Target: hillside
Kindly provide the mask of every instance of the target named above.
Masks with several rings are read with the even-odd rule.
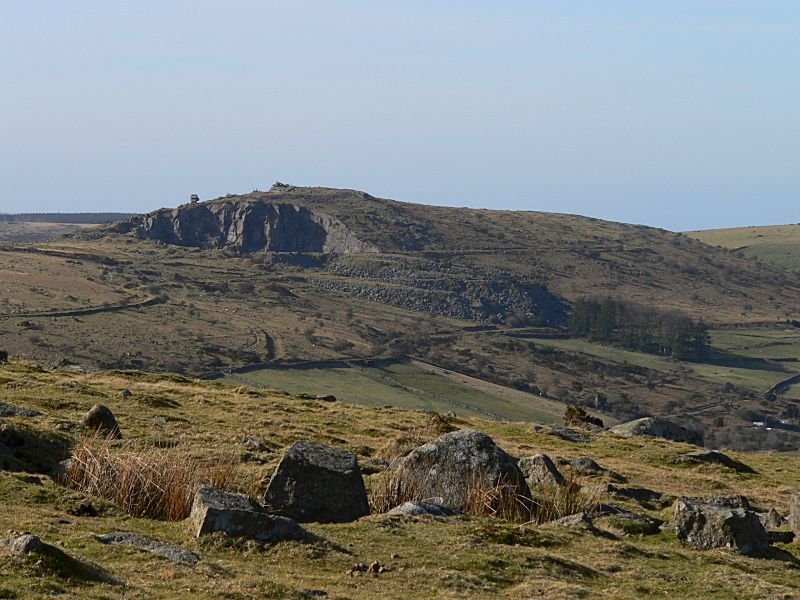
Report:
[[[704,244],[684,235],[648,227],[609,222],[579,216],[537,212],[482,210],[421,205],[376,198],[363,192],[326,188],[309,188],[276,184],[270,191],[228,196],[207,202],[207,206],[262,202],[297,205],[329,215],[346,225],[355,236],[379,249],[381,256],[358,259],[342,258],[343,268],[350,268],[359,278],[380,283],[389,271],[418,271],[423,257],[438,271],[450,265],[472,269],[491,269],[533,280],[570,301],[586,295],[614,295],[648,304],[681,309],[711,321],[727,321],[782,319],[798,310],[796,295],[800,281],[786,271],[731,255],[728,251]]]
[[[708,439],[748,448],[757,443],[777,448],[797,448],[800,418],[793,387],[768,397],[770,388],[798,374],[793,354],[761,356],[758,344],[740,345],[724,333],[734,326],[764,327],[776,337],[798,313],[798,280],[792,273],[662,230],[549,213],[490,211],[426,206],[379,199],[357,191],[275,185],[272,190],[166,209],[46,244],[0,247],[0,347],[17,356],[55,364],[177,372],[191,375],[228,374],[247,366],[247,378],[267,387],[287,389],[304,378],[296,363],[377,359],[409,360],[517,393],[509,405],[507,391],[478,396],[501,411],[465,401],[461,385],[409,375],[407,386],[423,390],[399,393],[391,371],[376,369],[373,407],[384,394],[408,409],[435,405],[440,410],[457,400],[479,410],[453,408],[458,415],[492,414],[507,419],[547,420],[569,403],[598,411],[608,424],[648,414],[673,416],[709,433]],[[712,323],[719,348],[702,364],[622,350],[586,340],[569,339],[564,327],[572,301],[588,296],[615,296],[662,309],[677,309]],[[348,394],[353,388],[333,373],[318,380],[338,382],[334,395]],[[778,428],[754,429],[753,421],[780,423]]]
[[[695,231],[687,232],[686,235],[710,245],[719,246],[734,250],[740,255],[759,259],[767,263],[798,271],[800,267],[800,224],[789,224],[785,225],[744,227]]]
[[[0,455],[0,531],[32,532],[48,545],[45,554],[15,555],[11,549],[0,549],[0,595],[7,598],[173,598],[186,593],[197,599],[328,598],[563,598],[792,598],[800,595],[798,543],[779,543],[750,557],[725,549],[702,550],[678,541],[673,525],[652,529],[650,523],[671,520],[677,495],[744,494],[759,512],[773,508],[786,515],[790,494],[800,488],[800,459],[795,455],[764,453],[728,453],[752,472],[684,460],[692,446],[651,438],[622,438],[609,433],[589,434],[590,442],[568,442],[547,429],[536,431],[529,424],[434,417],[423,412],[364,407],[169,376],[114,372],[81,373],[45,369],[29,362],[0,365],[0,402],[43,413],[38,416],[2,416]],[[359,460],[369,495],[380,500],[385,460],[453,429],[474,428],[488,433],[497,444],[517,458],[543,452],[567,460],[590,455],[605,471],[595,476],[559,466],[580,487],[580,509],[592,510],[592,521],[570,526],[511,522],[497,516],[401,517],[377,513],[342,524],[302,523],[313,539],[262,544],[218,533],[195,538],[189,521],[165,521],[127,515],[118,504],[62,486],[47,475],[85,433],[78,423],[95,403],[107,405],[115,415],[124,438],[111,444],[112,454],[135,453],[139,461],[169,460],[229,465],[226,487],[254,494],[262,491],[286,446],[306,438],[354,452]],[[102,536],[122,531],[150,541],[146,547],[101,543]],[[354,565],[377,561],[389,568],[381,574],[348,575]],[[613,505],[638,517],[602,516],[600,505]],[[154,542],[172,545],[167,557],[150,553]]]

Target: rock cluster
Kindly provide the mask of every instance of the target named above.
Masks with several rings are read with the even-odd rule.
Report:
[[[675,509],[675,527],[677,536],[684,542],[704,549],[717,548],[727,548],[735,550],[742,554],[750,554],[769,546],[769,537],[757,514],[751,509],[748,500],[741,496],[712,496],[710,497],[682,497],[677,501]]]

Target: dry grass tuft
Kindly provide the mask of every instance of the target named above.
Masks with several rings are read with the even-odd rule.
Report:
[[[459,429],[448,418],[434,412],[429,414],[425,423],[417,427],[412,428],[391,440],[378,451],[377,457],[390,460],[405,456],[414,449],[443,435]]]
[[[189,515],[195,486],[201,483],[208,483],[222,489],[232,489],[236,475],[236,462],[232,456],[221,457],[210,466],[205,466],[198,461],[182,455],[172,450],[152,449],[137,449],[130,442],[120,447],[117,441],[99,436],[81,439],[74,447],[70,465],[64,476],[64,484],[87,494],[97,496],[113,502],[130,515],[168,521],[176,521],[184,519]]]

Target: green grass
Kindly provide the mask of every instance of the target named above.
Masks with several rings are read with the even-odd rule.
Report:
[[[415,361],[399,360],[371,367],[348,367],[316,368],[277,366],[225,377],[222,383],[258,385],[295,394],[334,395],[343,402],[374,407],[390,406],[407,409],[433,411],[444,413],[452,411],[461,416],[486,416],[495,415],[507,420],[529,420],[547,424],[561,423],[564,408],[562,404],[541,398],[535,395],[477,380]]]
[[[713,347],[725,353],[717,352],[710,363],[683,362],[664,357],[637,352],[580,339],[536,339],[537,344],[583,353],[621,363],[626,363],[663,372],[676,372],[680,370],[686,370],[698,378],[712,383],[723,384],[728,383],[764,393],[777,383],[797,372],[794,367],[748,359],[768,358],[774,353],[800,356],[800,346],[793,342],[794,337],[788,334],[785,338],[780,338],[784,347],[782,351],[774,350],[767,351],[762,349],[763,356],[758,353],[752,354],[742,346],[737,346],[745,334],[739,331],[735,334],[728,330],[712,333]]]
[[[61,487],[47,477],[4,471],[0,473],[0,530],[31,531],[62,552],[126,582],[122,587],[75,577],[74,563],[22,559],[0,552],[0,597],[35,599],[56,596],[94,599],[141,598],[164,600],[187,596],[201,600],[284,598],[305,599],[302,590],[324,590],[329,598],[360,600],[476,598],[705,598],[710,599],[791,597],[800,593],[795,545],[783,545],[763,558],[747,558],[725,551],[700,551],[681,545],[670,531],[644,537],[508,523],[486,518],[404,519],[375,515],[347,524],[306,524],[318,539],[309,543],[282,543],[264,547],[218,535],[195,539],[188,525],[130,517],[113,505]],[[312,439],[347,448],[377,448],[429,423],[427,416],[418,412],[311,401],[257,390],[173,377],[110,372],[76,373],[43,370],[22,362],[0,367],[0,378],[27,385],[0,385],[0,400],[38,409],[46,414],[35,419],[7,419],[15,426],[77,438],[81,433],[75,424],[86,409],[100,399],[116,413],[127,443],[146,444],[166,435],[180,443],[169,451],[203,459],[229,453],[239,458],[242,480],[266,481],[284,448],[298,439]],[[531,429],[530,424],[467,419],[450,421],[454,426],[481,429],[515,457],[544,452],[569,458],[584,454],[627,477],[632,484],[674,494],[742,493],[761,509],[787,510],[789,493],[800,488],[800,457],[768,452],[729,454],[757,471],[747,476],[713,466],[677,464],[677,457],[691,447],[650,438],[623,438],[600,433],[590,443],[577,445]],[[176,544],[197,553],[201,559],[196,567],[181,566],[134,548],[99,544],[94,535],[123,530]],[[377,560],[392,568],[380,576],[348,577],[351,565]],[[667,519],[672,510],[650,510],[608,495],[603,500],[656,517]],[[246,432],[269,445],[255,457],[239,443]],[[97,517],[76,517],[68,510],[90,499],[101,512]],[[159,407],[138,400],[152,396],[171,400]],[[397,377],[425,377],[392,365]],[[121,398],[121,389],[131,389],[133,397]],[[366,475],[366,486],[372,488],[375,475]]]
[[[800,268],[800,224],[745,227],[687,232],[689,236],[711,245],[734,249],[738,249],[741,254],[750,257],[756,257],[765,262],[784,267],[793,268]]]

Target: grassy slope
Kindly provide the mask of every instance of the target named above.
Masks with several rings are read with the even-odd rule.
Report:
[[[391,364],[371,367],[307,368],[275,367],[225,377],[222,383],[256,385],[298,394],[303,393],[318,395],[335,394],[340,401],[374,407],[393,406],[400,408],[431,410],[443,413],[452,411],[461,416],[487,416],[487,411],[506,419],[530,420],[546,424],[560,424],[565,404],[456,373],[417,361],[397,361]]]
[[[793,269],[800,269],[800,224],[786,224],[788,225],[760,226],[707,230],[687,232],[688,236],[708,244],[733,249],[738,249],[741,254],[750,257],[756,257],[768,263]]]
[[[46,567],[0,554],[0,592],[4,597],[37,598],[58,594],[91,598],[174,598],[187,593],[198,599],[300,598],[299,589],[325,590],[331,598],[374,599],[405,597],[424,598],[575,597],[738,598],[791,597],[800,593],[796,545],[779,546],[764,558],[744,558],[725,551],[696,551],[680,545],[669,531],[648,538],[592,535],[586,532],[506,524],[491,519],[399,520],[375,515],[347,525],[308,525],[322,540],[309,544],[286,543],[264,548],[222,538],[193,539],[184,523],[165,523],[127,517],[114,507],[93,501],[105,509],[99,517],[75,517],[66,512],[86,499],[51,483],[50,479],[0,471],[0,529],[30,530],[72,555],[95,562],[126,582],[126,587],[78,583],[51,573]],[[387,442],[428,420],[423,413],[307,401],[293,397],[170,377],[114,373],[83,374],[45,371],[20,363],[0,367],[0,400],[42,410],[44,417],[2,419],[18,427],[73,438],[79,434],[76,424],[81,414],[96,401],[106,403],[116,413],[128,442],[146,445],[164,437],[179,442],[172,451],[211,460],[223,453],[233,453],[241,462],[242,486],[268,477],[282,447],[306,437],[350,449],[364,456],[378,454]],[[800,458],[788,455],[732,453],[757,471],[755,475],[739,475],[718,467],[677,465],[674,460],[689,446],[648,439],[624,439],[604,434],[588,444],[576,445],[531,430],[526,424],[465,419],[455,423],[484,430],[506,449],[520,457],[542,451],[569,457],[587,454],[629,478],[631,482],[672,494],[744,493],[760,507],[786,510],[789,492],[800,488]],[[94,541],[92,535],[123,529],[177,543],[202,555],[197,567],[178,567],[163,559],[130,548],[105,546]],[[345,574],[353,563],[376,560],[388,563],[394,570],[379,577],[350,578]],[[264,440],[273,449],[253,454],[238,443],[246,433]],[[118,396],[123,387],[134,392],[127,400]],[[669,509],[651,514],[667,518]]]

